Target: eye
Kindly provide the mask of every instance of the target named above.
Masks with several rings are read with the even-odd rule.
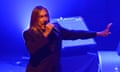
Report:
[[[46,15],[42,15],[38,16],[39,18],[48,17],[48,14],[44,14]]]

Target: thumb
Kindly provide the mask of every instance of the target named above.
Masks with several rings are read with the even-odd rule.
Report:
[[[110,29],[110,28],[112,24],[113,23],[110,23],[108,24],[106,29]]]
[[[110,27],[111,27],[112,23],[109,23],[106,28],[105,31],[109,31]]]

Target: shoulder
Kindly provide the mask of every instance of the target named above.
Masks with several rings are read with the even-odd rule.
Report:
[[[56,26],[61,25],[57,22],[53,22],[52,24],[54,24]]]
[[[61,29],[62,27],[59,22],[55,22],[51,24],[54,24],[55,27]]]
[[[23,31],[23,36],[26,37],[41,37],[42,35],[42,33],[40,32],[35,31],[31,29],[26,29],[28,30]]]
[[[30,35],[34,32],[33,31],[29,29],[23,31],[23,36]]]
[[[25,31],[24,29],[23,34],[27,34],[31,32],[31,30],[29,29],[26,30]]]

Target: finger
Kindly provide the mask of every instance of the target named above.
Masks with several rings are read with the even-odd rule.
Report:
[[[108,24],[106,29],[110,29],[110,28],[112,24],[113,23],[110,23]]]
[[[105,31],[109,32],[110,26],[111,28],[112,23],[109,23],[106,28]]]

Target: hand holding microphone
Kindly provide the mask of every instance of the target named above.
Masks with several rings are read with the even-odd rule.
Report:
[[[48,23],[47,25],[46,23],[46,29],[47,27],[50,31],[51,30],[55,27],[54,26],[52,23]]]
[[[54,28],[54,25],[51,23],[46,23],[45,26],[46,24],[46,29],[44,33],[43,31],[43,34],[46,38]]]

